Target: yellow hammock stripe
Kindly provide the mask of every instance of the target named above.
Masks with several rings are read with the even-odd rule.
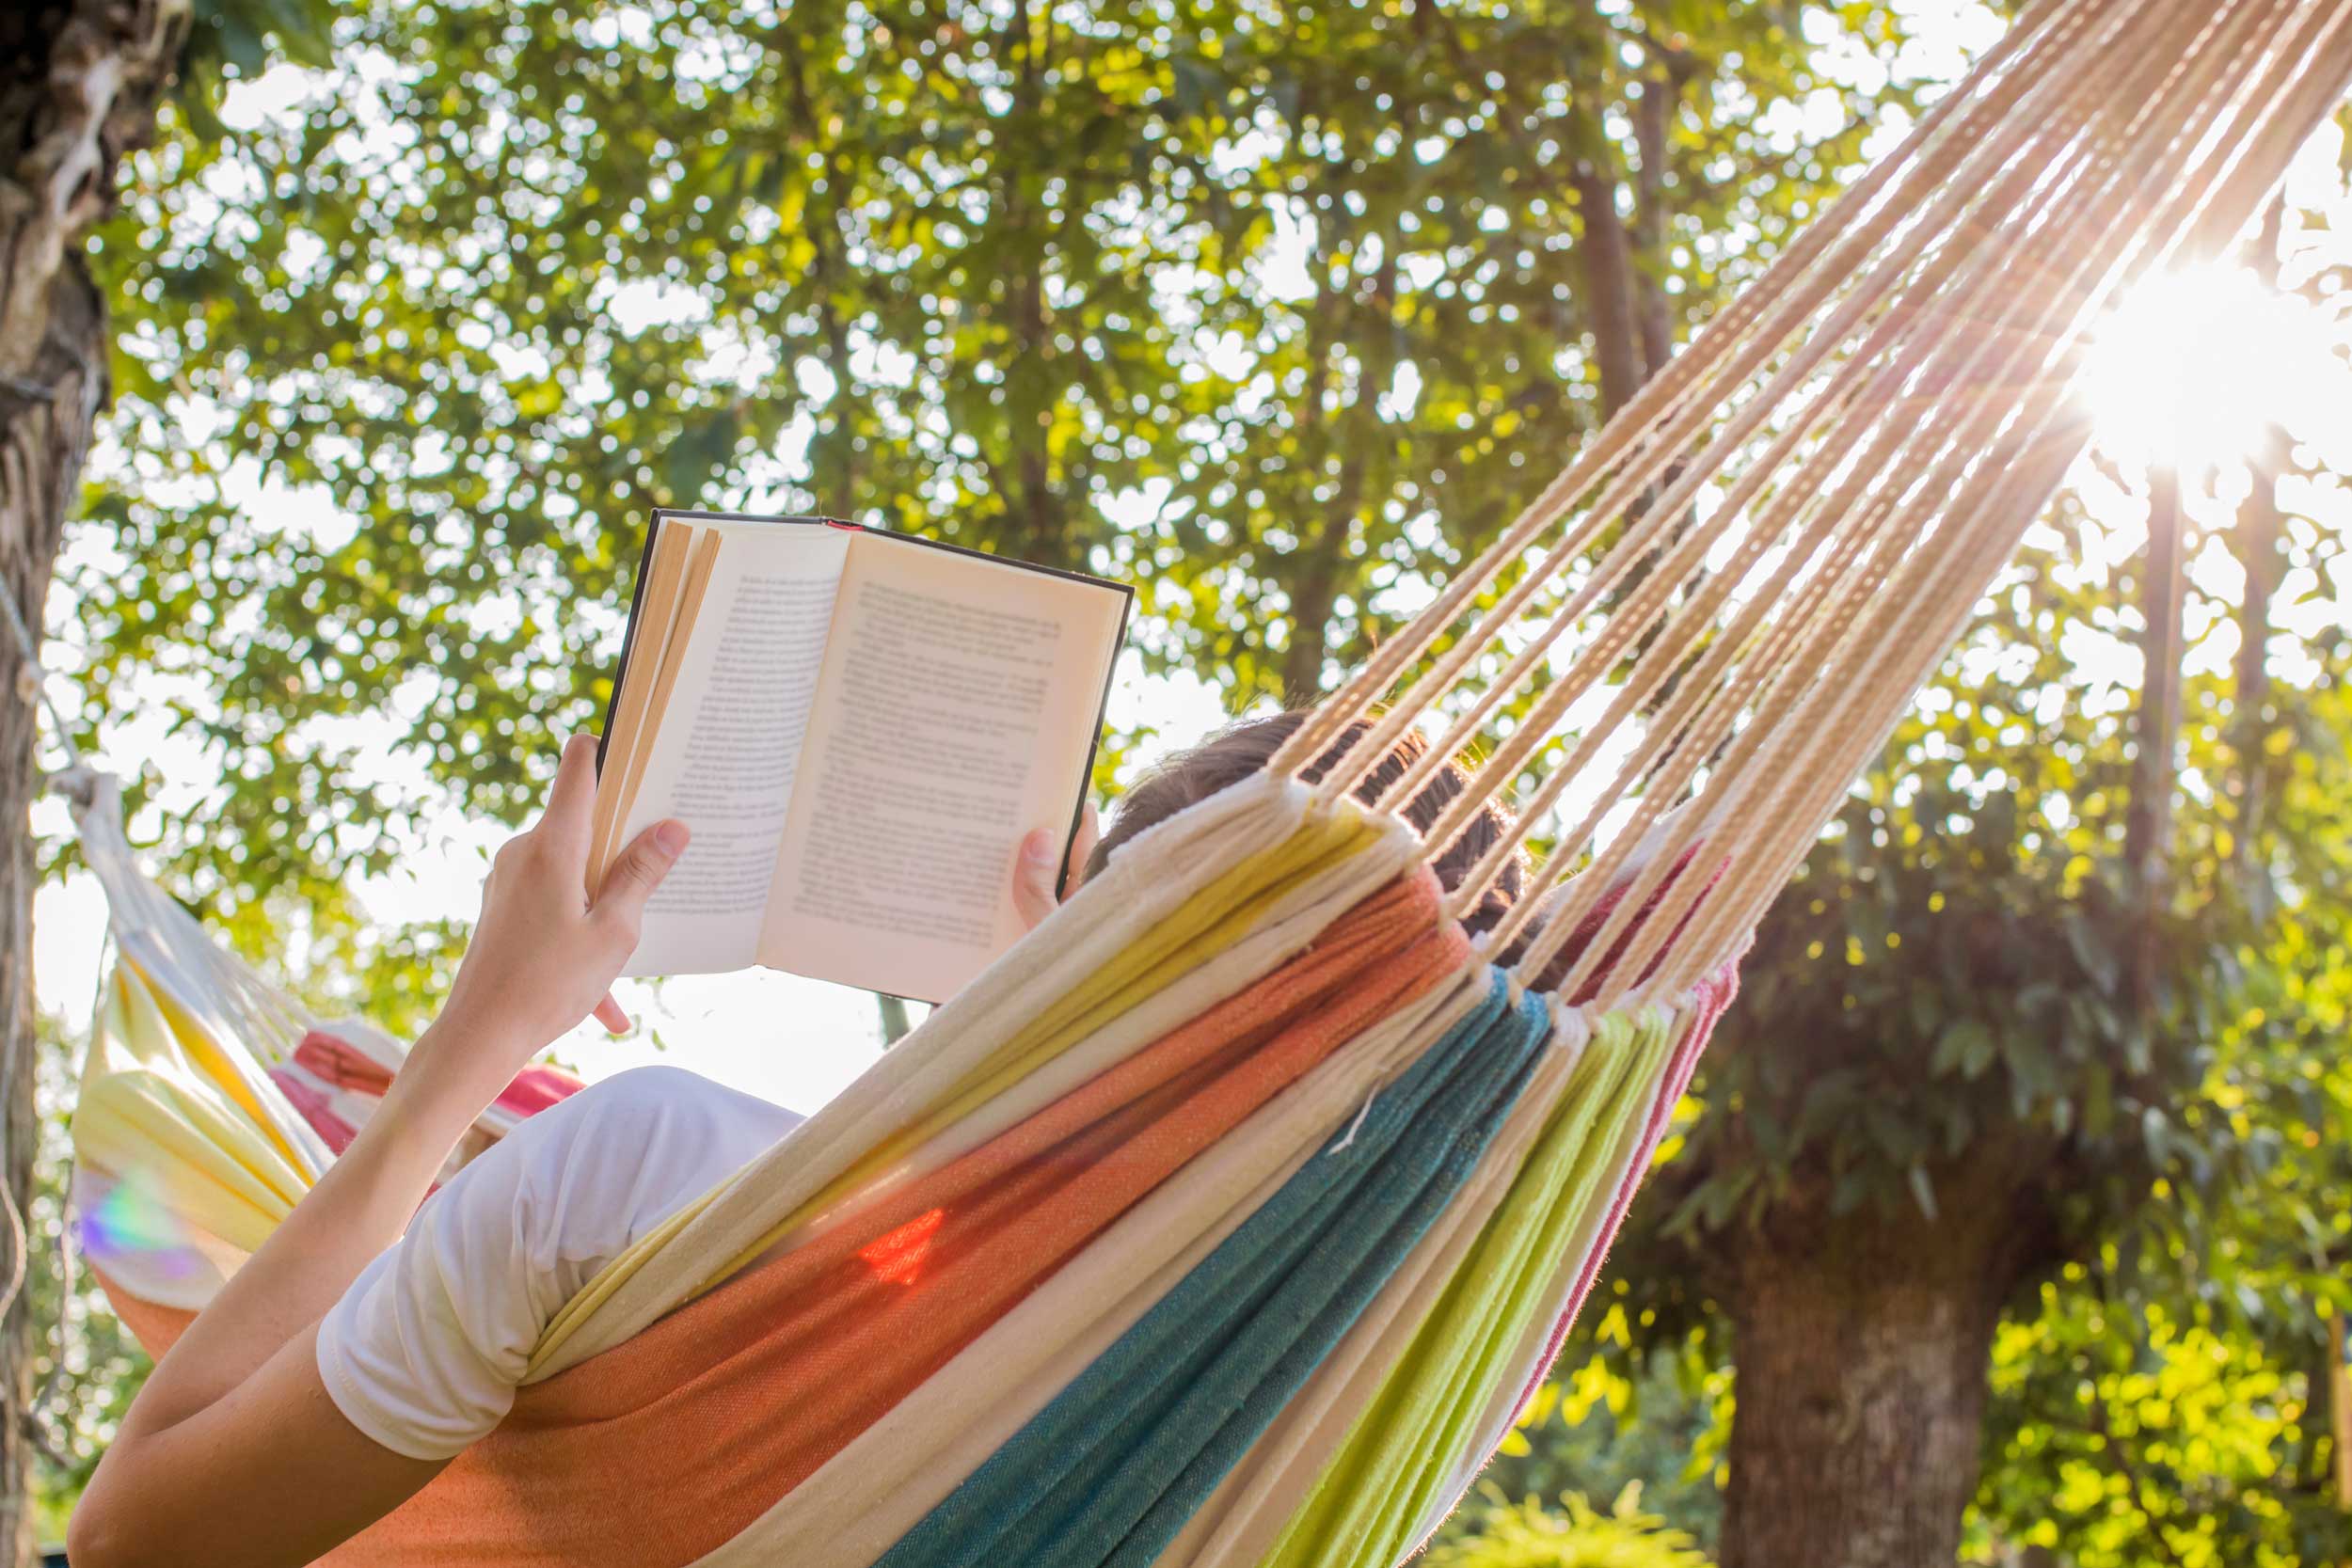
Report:
[[[1349,802],[1328,815],[1311,816],[1281,845],[1245,860],[1197,891],[1169,915],[1044,1008],[990,1058],[946,1093],[940,1105],[894,1134],[705,1278],[692,1294],[705,1294],[909,1152],[1157,992],[1245,938],[1279,902],[1306,881],[1379,842],[1388,831],[1385,820],[1369,816]],[[534,1374],[597,1308],[732,1183],[730,1177],[631,1244],[558,1312],[533,1351],[525,1377]]]
[[[289,1207],[312,1187],[316,1177],[248,1108],[248,1100],[227,1093],[225,1085],[190,1050],[189,1037],[174,1026],[168,998],[134,967],[126,964],[117,968],[103,1023],[103,1049],[95,1041],[84,1073],[86,1085],[95,1073],[128,1070],[160,1075],[176,1085],[179,1097],[206,1123],[235,1131],[223,1133],[222,1148]]]
[[[1643,1129],[1642,1115],[1669,1060],[1677,1035],[1674,1012],[1656,1006],[1597,1019],[1560,1103],[1524,1165],[1379,1394],[1355,1422],[1333,1462],[1263,1560],[1263,1568],[1387,1568],[1414,1544],[1412,1536],[1476,1434],[1471,1431],[1556,1280],[1581,1220],[1614,1196],[1601,1185]]]
[[[181,1212],[223,1240],[249,1251],[258,1247],[312,1184],[304,1171],[286,1158],[286,1150],[214,1077],[190,1059],[185,1040],[148,983],[126,964],[114,974],[85,1069],[72,1127],[77,1158],[119,1180],[135,1172],[151,1173]]]
[[[126,956],[118,967],[118,978],[135,975],[150,1003],[161,1014],[187,1061],[236,1106],[294,1167],[305,1172],[305,1189],[323,1174],[285,1133],[277,1117],[290,1113],[272,1103],[274,1089],[266,1094],[257,1088],[255,1080],[262,1076],[260,1066],[239,1041],[219,1038],[165,986],[158,984]]]
[[[152,1176],[173,1212],[245,1252],[256,1251],[291,1212],[294,1202],[257,1179],[239,1155],[251,1156],[249,1134],[161,1074],[136,1071],[111,1075],[85,1086],[75,1117],[75,1157],[88,1169],[121,1180],[135,1173]]]

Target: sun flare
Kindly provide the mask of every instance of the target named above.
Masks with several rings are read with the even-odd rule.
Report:
[[[2256,450],[2267,427],[2342,391],[2344,366],[2328,350],[2334,328],[2325,313],[2299,295],[2274,291],[2243,267],[2212,265],[2154,276],[2133,287],[2095,330],[2080,385],[2099,448],[2119,460],[2152,467],[2171,465],[2192,472],[2240,462]]]

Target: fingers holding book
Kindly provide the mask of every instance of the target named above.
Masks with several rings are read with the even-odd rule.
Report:
[[[461,1043],[411,1053],[404,1079],[450,1075],[453,1093],[487,1103],[534,1054],[590,1015],[618,1031],[628,1022],[609,990],[638,940],[645,902],[677,861],[690,836],[683,823],[666,817],[648,826],[621,852],[592,895],[585,890],[595,773],[593,740],[581,736],[566,746],[540,820],[498,850],[484,890],[483,908],[433,1037]]]
[[[1100,818],[1090,801],[1084,808],[1077,832],[1071,838],[1066,858],[1056,854],[1062,836],[1053,829],[1035,829],[1024,838],[1014,869],[1013,902],[1025,927],[1032,929],[1053,912],[1062,899],[1075,890],[1100,832]]]

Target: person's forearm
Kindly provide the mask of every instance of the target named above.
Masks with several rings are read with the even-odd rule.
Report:
[[[325,1316],[367,1263],[400,1237],[460,1137],[501,1085],[474,1085],[464,1073],[403,1074],[344,1153],[197,1319],[154,1370],[126,1420],[125,1433],[160,1431],[203,1409],[261,1367],[279,1347]],[[473,1044],[448,1037],[438,1023],[417,1041],[412,1055]]]
[[[452,1148],[476,1117],[535,1053],[590,1015],[627,1026],[610,989],[638,942],[644,905],[688,842],[684,825],[667,820],[640,833],[589,896],[585,876],[594,832],[595,749],[587,736],[567,745],[540,823],[501,848],[485,890],[485,909],[439,1022],[416,1043],[385,1102],[331,1170],[212,1302],[149,1379],[74,1511],[72,1553],[93,1568],[140,1568],[157,1562],[224,1568],[311,1562],[428,1485],[446,1461],[408,1458],[362,1433],[337,1405],[316,1364],[318,1324],[372,1259],[399,1240]]]

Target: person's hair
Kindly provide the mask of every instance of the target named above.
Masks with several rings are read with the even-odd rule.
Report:
[[[1264,769],[1276,751],[1302,725],[1311,709],[1296,709],[1238,721],[1159,764],[1123,795],[1113,822],[1092,850],[1086,866],[1087,879],[1097,876],[1119,847],[1156,824]],[[1432,863],[1443,886],[1455,889],[1508,830],[1512,818],[1490,800]],[[1404,816],[1425,836],[1470,782],[1466,771],[1451,759],[1434,772],[1403,810]],[[1354,793],[1368,804],[1428,751],[1429,741],[1408,729]],[[1498,921],[1520,893],[1524,879],[1523,858],[1515,854],[1464,925],[1472,931],[1484,931]],[[1311,784],[1343,762],[1353,770],[1362,767],[1361,757],[1344,749],[1369,733],[1372,723],[1359,719],[1301,777]]]

